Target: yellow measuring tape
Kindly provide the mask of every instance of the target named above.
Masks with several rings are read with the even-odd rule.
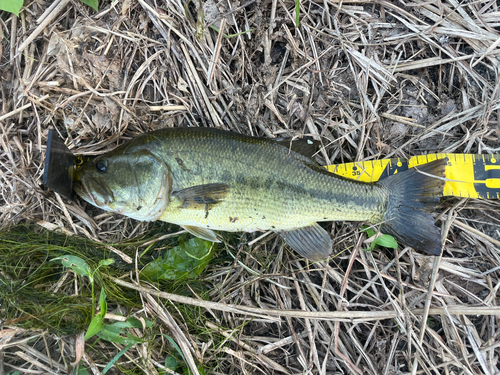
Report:
[[[373,182],[416,166],[428,163],[438,159],[447,158],[446,171],[446,182],[443,189],[443,196],[450,196],[491,199],[500,199],[500,155],[451,154],[445,153],[439,153],[413,157],[408,160],[398,158],[358,162],[335,165],[330,165],[326,167],[329,171],[344,177],[365,182]]]

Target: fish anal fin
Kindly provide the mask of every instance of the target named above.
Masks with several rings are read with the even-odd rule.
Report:
[[[181,208],[188,209],[196,209],[205,210],[223,201],[228,192],[229,188],[228,184],[216,183],[199,185],[191,187],[171,193],[181,201]]]
[[[183,225],[182,227],[187,231],[196,237],[212,242],[221,242],[215,232],[209,229],[188,225]]]
[[[327,231],[318,224],[316,223],[313,225],[296,229],[289,231],[280,233],[281,236],[289,246],[306,259],[313,261],[319,261],[328,258],[332,251],[332,241]]]

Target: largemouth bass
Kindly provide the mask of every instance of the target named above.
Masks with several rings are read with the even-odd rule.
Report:
[[[308,157],[292,150],[294,143],[283,144],[270,139],[252,137],[230,132],[208,128],[169,128],[140,135],[110,152],[86,162],[76,172],[75,190],[86,201],[105,210],[122,214],[138,220],[149,221],[160,220],[180,225],[194,235],[212,241],[219,241],[214,231],[248,232],[272,230],[280,234],[288,245],[301,255],[311,260],[327,259],[332,250],[332,242],[328,233],[317,222],[345,220],[381,224],[381,230],[394,236],[402,243],[422,252],[436,255],[441,253],[440,234],[429,211],[437,204],[443,185],[444,169],[444,160],[439,160],[392,176],[377,183],[363,183],[345,179],[330,173]]]

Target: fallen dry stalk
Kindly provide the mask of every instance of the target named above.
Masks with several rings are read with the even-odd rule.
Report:
[[[397,318],[398,314],[395,310],[375,311],[337,311],[319,312],[298,310],[272,309],[257,308],[241,305],[226,304],[202,300],[170,293],[163,292],[150,288],[139,286],[135,284],[118,279],[111,279],[117,284],[140,292],[145,293],[175,302],[232,313],[248,315],[259,317],[269,316],[274,317],[288,317],[352,322],[357,320],[368,321]],[[441,307],[431,307],[429,310],[429,315],[440,315],[444,314],[459,315],[474,315],[478,316],[495,315],[500,315],[500,306],[480,306],[476,307],[466,306],[456,306],[450,305],[445,308]],[[424,309],[419,308],[409,310],[412,314],[420,316],[424,314]]]
[[[41,23],[39,25],[21,45],[17,48],[17,54],[21,53],[27,46],[31,44],[36,37],[40,35],[50,23],[52,21],[53,21],[70,1],[71,0],[61,0],[54,6],[55,3],[50,7],[41,19]]]

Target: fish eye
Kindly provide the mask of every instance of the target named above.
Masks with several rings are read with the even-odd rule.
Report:
[[[99,173],[106,173],[107,171],[108,164],[106,160],[99,160],[96,164],[96,168]]]

